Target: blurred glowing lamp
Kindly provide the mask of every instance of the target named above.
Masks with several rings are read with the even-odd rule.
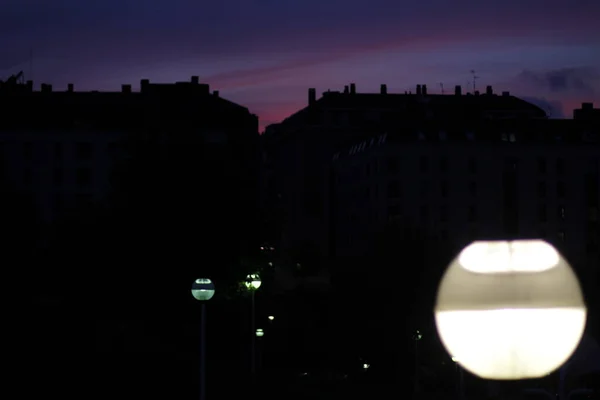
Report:
[[[438,332],[447,352],[468,371],[484,379],[512,380],[542,377],[559,368],[572,354],[580,342],[585,326],[587,313],[579,283],[571,267],[552,245],[542,240],[520,240],[516,241],[476,241],[465,248],[449,266],[439,286],[435,308],[435,319]]]
[[[211,299],[214,295],[215,291],[215,287],[210,279],[204,279],[196,279],[193,284],[191,289],[193,297],[197,300],[203,301],[207,301]]]
[[[248,290],[256,290],[260,287],[262,282],[261,281],[259,274],[254,273],[256,274],[249,274],[246,279],[245,284]]]
[[[263,337],[264,335],[264,330],[259,328],[260,329],[256,329],[256,336],[259,337]]]
[[[271,321],[272,321],[276,318],[272,315],[271,315],[267,317],[269,318],[268,319]]]

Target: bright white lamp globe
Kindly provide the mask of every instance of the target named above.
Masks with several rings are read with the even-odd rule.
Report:
[[[571,267],[552,245],[540,240],[475,242],[465,248],[449,266],[439,286],[435,310],[436,325],[442,342],[449,354],[458,359],[462,367],[479,377],[487,379],[510,380],[536,378],[549,374],[568,360],[579,344],[585,327],[587,312],[579,283]]]

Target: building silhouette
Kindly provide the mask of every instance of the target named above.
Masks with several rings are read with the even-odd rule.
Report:
[[[589,265],[598,259],[598,216],[600,145],[600,126],[577,120],[543,120],[515,121],[508,120],[446,123],[441,122],[409,124],[404,130],[374,134],[332,155],[332,208],[334,212],[332,223],[336,241],[332,247],[338,256],[353,256],[365,251],[374,235],[392,220],[417,225],[438,236],[455,244],[458,249],[477,239],[528,238],[543,238],[555,244],[576,265]]]
[[[443,121],[469,129],[469,123],[477,122],[512,121],[516,123],[533,120],[546,120],[548,115],[540,108],[507,93],[494,94],[492,87],[488,86],[485,92],[463,93],[461,87],[457,86],[453,94],[442,95],[429,93],[426,85],[417,85],[415,93],[389,94],[386,85],[381,85],[379,93],[359,93],[353,83],[340,92],[327,91],[317,100],[315,89],[308,89],[308,105],[278,124],[268,126],[262,137],[264,201],[266,209],[272,210],[271,225],[279,224],[280,230],[274,229],[275,240],[285,249],[310,246],[317,249],[324,258],[335,255],[338,238],[334,226],[337,203],[332,201],[332,178],[332,156],[356,144],[363,143],[361,149],[388,132],[400,132],[417,128],[420,124],[429,125]]]
[[[111,193],[115,191],[114,177],[123,173],[117,167],[136,160],[137,155],[151,148],[153,152],[147,166],[157,166],[170,176],[161,181],[157,176],[144,178],[157,186],[150,197],[173,188],[158,187],[159,182],[178,181],[178,185],[188,188],[178,194],[182,198],[170,204],[185,203],[184,193],[203,192],[202,201],[194,206],[200,210],[219,206],[221,216],[229,216],[240,225],[231,236],[232,241],[254,229],[258,196],[258,118],[243,107],[220,97],[218,91],[210,92],[209,85],[200,83],[198,77],[192,77],[190,81],[171,84],[155,84],[143,79],[140,92],[133,92],[131,85],[123,85],[119,92],[77,92],[71,83],[65,90],[56,91],[51,85],[42,84],[39,90],[33,90],[33,82],[18,83],[19,74],[0,84],[0,156],[6,179],[19,191],[32,200],[44,226],[51,226],[67,214],[98,205],[105,206]],[[139,173],[148,176],[150,169],[139,168]],[[167,210],[154,210],[153,214],[171,212]]]

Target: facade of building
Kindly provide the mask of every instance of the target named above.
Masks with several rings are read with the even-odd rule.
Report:
[[[449,123],[415,124],[404,129],[376,134],[342,150],[333,155],[332,228],[336,231],[334,248],[337,255],[349,256],[363,252],[367,249],[374,234],[382,229],[388,221],[396,219],[424,228],[429,232],[453,243],[459,248],[476,239],[525,238],[544,238],[560,247],[574,264],[584,265],[597,261],[599,240],[598,217],[600,190],[600,125],[576,120],[532,120],[528,121],[483,121],[476,123]]]
[[[92,204],[101,204],[114,189],[112,182],[116,167],[152,147],[154,160],[145,160],[151,165],[160,165],[163,170],[171,169],[172,180],[188,187],[188,192],[202,192],[207,204],[199,203],[198,208],[217,207],[228,208],[228,213],[243,226],[241,234],[248,234],[250,221],[241,222],[246,217],[255,218],[258,199],[258,172],[259,166],[258,139],[258,118],[243,107],[220,97],[218,91],[210,92],[208,85],[199,83],[197,76],[190,81],[171,84],[154,84],[142,79],[140,92],[133,92],[130,85],[123,85],[121,92],[76,92],[72,84],[64,91],[57,91],[44,83],[36,92],[31,81],[21,84],[9,80],[0,87],[0,154],[4,182],[33,200],[37,213],[44,224],[51,224],[70,211]]]
[[[327,91],[318,100],[314,89],[309,89],[307,106],[279,124],[268,127],[262,138],[264,190],[267,194],[264,203],[269,210],[276,210],[279,229],[274,230],[283,249],[312,246],[325,258],[335,255],[340,227],[333,227],[335,202],[330,197],[338,195],[332,192],[332,156],[342,148],[350,148],[353,144],[380,140],[375,137],[386,132],[401,131],[418,123],[430,124],[436,121],[522,121],[547,119],[546,113],[538,107],[512,96],[507,91],[497,96],[489,86],[484,93],[462,93],[461,87],[456,87],[454,93],[449,95],[429,94],[426,85],[417,85],[416,93],[389,94],[386,85],[381,85],[380,93],[358,93],[353,83],[340,92]]]

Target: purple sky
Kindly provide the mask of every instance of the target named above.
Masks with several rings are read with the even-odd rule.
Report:
[[[156,82],[187,81],[191,75],[197,75],[223,96],[246,106],[261,118],[261,126],[278,121],[306,104],[308,87],[316,87],[319,93],[328,89],[338,90],[350,82],[357,83],[357,91],[377,91],[381,83],[386,83],[390,92],[412,90],[417,83],[427,84],[430,92],[440,92],[440,82],[448,92],[457,84],[465,86],[471,79],[470,70],[476,70],[478,89],[492,84],[496,91],[507,90],[550,107],[555,116],[568,115],[583,101],[600,102],[600,0],[506,0],[502,1],[446,0],[144,0],[3,0],[0,15],[0,80],[22,69],[31,79],[29,55],[33,48],[33,78],[37,83],[51,83],[59,90],[73,82],[78,90],[119,90],[122,83],[132,83],[136,88],[143,77]]]

